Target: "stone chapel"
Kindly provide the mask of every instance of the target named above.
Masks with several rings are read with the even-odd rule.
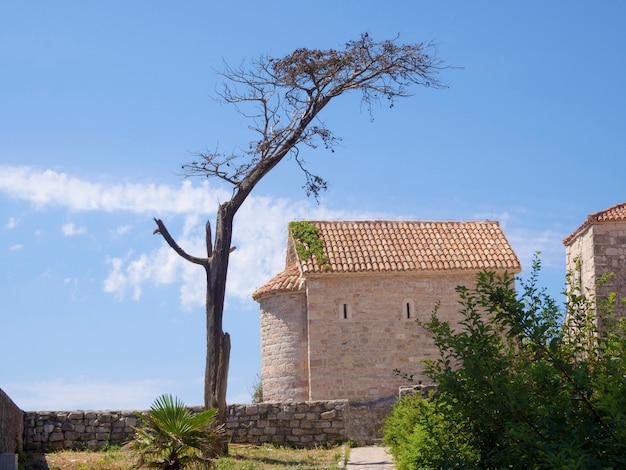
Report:
[[[460,285],[473,286],[477,272],[486,270],[516,274],[521,271],[520,263],[497,221],[460,222],[393,221],[311,221],[323,250],[305,260],[297,252],[297,240],[289,233],[285,269],[255,292],[252,296],[260,305],[263,401],[297,401],[339,399],[369,401],[397,396],[399,387],[408,383],[393,373],[395,369],[418,376],[423,367],[420,360],[434,355],[436,350],[429,336],[414,322],[417,318],[427,320],[437,304],[437,316],[454,324],[460,319],[456,287]]]

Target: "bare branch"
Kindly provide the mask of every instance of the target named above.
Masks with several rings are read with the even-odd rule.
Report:
[[[176,242],[171,236],[165,226],[161,220],[154,218],[155,221],[158,227],[153,233],[160,233],[172,249],[179,255],[186,260],[195,264],[201,265],[206,268],[209,266],[209,259],[205,258],[198,258],[190,255],[185,252]]]
[[[225,64],[222,74],[226,82],[219,94],[221,100],[236,107],[237,111],[251,122],[249,128],[256,136],[242,152],[224,154],[216,151],[200,154],[198,160],[182,166],[187,175],[199,175],[218,178],[233,186],[234,194],[241,191],[244,199],[254,186],[280,161],[287,155],[297,156],[298,146],[305,145],[315,149],[320,143],[330,151],[339,140],[323,125],[312,125],[319,114],[331,100],[345,93],[358,90],[371,118],[373,104],[385,99],[392,107],[395,99],[410,96],[413,85],[436,88],[446,87],[438,78],[438,73],[447,67],[437,57],[436,47],[433,43],[399,44],[399,37],[375,43],[368,34],[364,34],[357,40],[348,42],[342,49],[321,50],[301,48],[282,58],[261,57],[253,62],[251,68],[232,68]],[[326,186],[325,181],[307,171],[301,159],[295,158],[307,178],[305,189],[308,195],[317,196]]]

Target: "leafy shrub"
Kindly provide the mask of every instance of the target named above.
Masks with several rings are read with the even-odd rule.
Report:
[[[458,420],[448,419],[452,409],[433,400],[427,400],[418,395],[404,396],[395,404],[391,414],[386,420],[384,431],[384,443],[390,447],[393,456],[399,470],[408,470],[430,468],[473,468],[479,457],[478,452],[471,447],[470,440],[467,431],[458,426]]]
[[[418,400],[411,405],[401,401],[388,422],[385,438],[403,468],[626,468],[626,327],[624,320],[614,319],[615,295],[597,302],[569,279],[565,320],[555,301],[537,286],[540,263],[536,258],[529,282],[521,282],[521,294],[517,297],[512,276],[486,272],[479,274],[474,288],[459,287],[461,322],[456,326],[440,320],[434,312],[430,320],[422,325],[433,337],[439,352],[439,358],[426,362],[426,375],[439,384],[437,390],[427,402]],[[400,438],[398,431],[403,425],[408,435]],[[458,448],[458,455],[447,452]]]

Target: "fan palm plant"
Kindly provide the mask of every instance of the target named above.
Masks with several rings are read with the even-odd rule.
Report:
[[[180,470],[192,465],[209,466],[211,461],[217,454],[224,427],[216,426],[217,409],[212,409],[194,413],[189,410],[180,399],[174,398],[170,395],[162,395],[155,400],[147,414],[140,414],[141,424],[136,430],[136,435],[130,446],[138,455],[137,467],[144,466],[165,470]]]

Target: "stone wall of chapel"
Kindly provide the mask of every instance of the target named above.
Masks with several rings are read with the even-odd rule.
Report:
[[[393,374],[394,368],[413,375],[427,383],[428,379],[420,375],[423,369],[420,359],[436,356],[436,350],[430,336],[414,322],[415,318],[427,320],[435,306],[439,301],[438,317],[454,324],[460,320],[458,298],[455,289],[458,285],[474,286],[476,273],[417,275],[385,275],[321,276],[307,279],[307,306],[309,314],[308,336],[309,342],[309,400],[334,399],[369,400],[398,395],[398,387],[407,385],[407,381]],[[411,318],[407,318],[406,303],[413,306]]]
[[[619,298],[626,298],[626,223],[605,223],[593,225],[593,233],[595,260],[595,275],[597,279],[606,273],[611,272],[615,275],[603,286],[597,288],[596,296],[603,297],[614,291]],[[616,316],[626,316],[626,307],[622,302],[618,302],[616,309]]]
[[[594,262],[594,244],[593,237],[594,227],[592,226],[580,233],[566,248],[566,272],[571,274],[572,278],[572,282],[579,285],[583,293],[594,288],[596,274],[596,270]]]
[[[260,303],[262,379],[264,401],[303,401],[309,398],[308,383],[307,350],[307,331],[305,295],[303,291],[273,295],[263,298]]]
[[[604,297],[614,291],[619,298],[626,298],[626,223],[606,223],[594,224],[576,238],[566,249],[566,269],[575,273],[576,259],[580,259],[581,270],[580,279],[584,288],[589,290],[599,297]],[[613,272],[613,277],[602,287],[595,287],[595,281],[607,272]],[[626,307],[622,302],[618,302],[616,309],[616,316],[626,316]]]

